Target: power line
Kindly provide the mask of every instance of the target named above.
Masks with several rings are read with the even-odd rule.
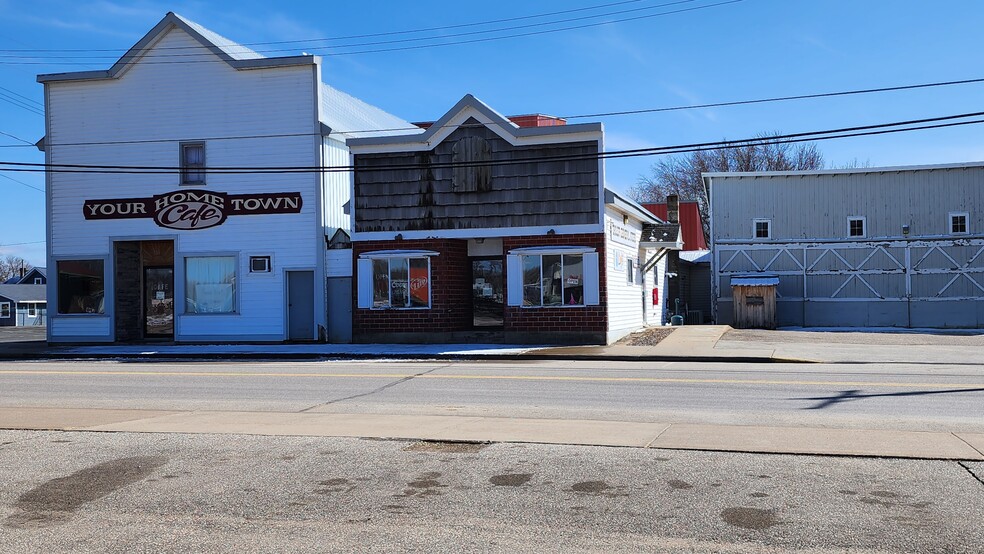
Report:
[[[797,100],[845,96],[889,92],[956,85],[982,83],[984,78],[975,78],[937,82],[821,93],[816,93],[759,99],[720,102],[705,104],[594,113],[590,114],[561,116],[562,119],[577,119],[629,115],[721,107],[726,107]],[[156,139],[78,142],[47,144],[52,147],[63,146],[118,145],[179,142],[188,137],[180,137],[171,139]],[[311,136],[320,136],[320,133],[290,133],[282,134],[248,135],[209,137],[197,139],[207,141],[276,138]],[[356,134],[420,130],[420,127],[410,127],[343,131],[342,134]],[[25,144],[19,145],[0,145],[0,148],[21,148],[32,147],[36,145],[20,138]],[[441,128],[456,128],[461,125],[446,125]]]
[[[35,105],[40,108],[42,108],[45,106],[41,103],[26,96],[16,93],[16,92],[1,86],[0,85],[0,90],[4,91],[12,95],[17,97],[22,100]]]
[[[685,8],[652,14],[572,26],[491,37],[423,45],[410,46],[329,53],[323,54],[327,56],[334,56],[401,51],[479,43],[515,38],[533,36],[580,29],[676,14],[716,7],[742,2],[746,0],[726,0],[720,2],[689,8]],[[220,59],[206,59],[208,60],[162,61],[144,61],[143,64],[187,64],[210,63],[226,63]],[[50,62],[0,61],[0,65],[50,65]],[[66,63],[61,65],[87,65],[83,63]]]
[[[660,108],[643,109],[568,116],[559,116],[564,119],[571,119],[601,117],[686,110],[733,106],[785,101],[854,95],[917,89],[953,85],[979,83],[984,82],[984,78],[961,80],[887,87],[834,92],[809,94],[748,100],[723,102],[695,105]]]
[[[14,243],[0,243],[0,248],[5,247],[14,246],[18,246],[47,243],[46,239],[39,241],[28,242]]]
[[[0,177],[4,178],[27,187],[38,191],[44,193],[45,191],[44,189],[31,185],[25,182],[21,181],[0,173]]]
[[[425,28],[375,33],[322,38],[257,42],[249,42],[237,43],[242,46],[274,45],[285,44],[300,44],[314,42],[326,42],[351,39],[401,35],[486,25],[539,18],[604,8],[640,2],[641,0],[625,0],[621,1],[566,10],[491,20]],[[20,53],[43,52],[47,53],[62,52],[68,53],[75,52],[112,52],[121,55],[126,52],[119,49],[0,49],[0,52],[9,53]],[[186,50],[203,48],[200,46],[188,46],[157,47],[158,50]]]
[[[0,130],[0,134],[7,136],[27,144],[28,145],[34,146],[34,143],[31,142],[27,140],[6,132]]]
[[[44,112],[33,107],[26,103],[8,95],[0,91],[0,99],[13,105],[21,108],[37,115],[43,116]]]
[[[509,165],[550,161],[567,161],[616,158],[686,153],[722,148],[729,149],[769,143],[787,143],[816,141],[950,127],[984,123],[984,119],[957,122],[952,120],[984,116],[984,112],[972,113],[819,131],[804,132],[772,136],[658,147],[575,155],[542,156],[485,162],[463,163],[393,164],[370,167],[343,166],[223,167],[205,168],[207,174],[278,174],[420,169]],[[3,169],[7,171],[67,173],[128,174],[173,174],[181,172],[181,168],[158,166],[138,166],[63,164],[46,164],[0,161],[0,165],[15,166]]]
[[[692,3],[699,0],[677,0],[670,2],[649,6],[616,11],[605,13],[558,20],[490,29],[440,35],[433,37],[421,37],[331,45],[308,48],[314,50],[352,48],[437,40],[445,40],[451,38],[486,34],[559,24],[650,10],[677,5]],[[192,47],[201,51],[193,53],[183,54],[159,54],[151,53],[143,57],[148,60],[159,59],[199,57],[211,55],[211,51],[207,50],[203,45]],[[253,51],[258,53],[293,52],[296,48],[281,48],[277,49],[258,49]],[[87,55],[83,56],[66,56],[66,58],[104,60],[110,57],[105,55]],[[0,58],[24,58],[39,59],[39,56],[28,56],[0,54]]]

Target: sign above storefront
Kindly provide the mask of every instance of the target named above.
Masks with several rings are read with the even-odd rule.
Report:
[[[639,243],[641,236],[641,232],[626,226],[619,224],[611,220],[607,220],[607,233],[610,240],[616,243],[635,248],[638,248]]]
[[[179,190],[147,198],[136,198],[93,200],[86,200],[82,206],[85,220],[152,218],[161,227],[182,230],[201,230],[221,225],[229,216],[301,213],[302,199],[300,192],[234,195],[216,191],[198,190]]]

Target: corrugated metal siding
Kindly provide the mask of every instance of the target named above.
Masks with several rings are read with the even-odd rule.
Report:
[[[638,264],[639,250],[613,241],[606,232],[606,257],[607,295],[609,328],[608,337],[609,343],[643,326],[643,288]],[[619,225],[629,227],[641,235],[642,225],[638,220],[630,219],[628,223],[622,224],[622,215],[606,207],[605,224],[607,230],[610,221]],[[616,252],[624,255],[627,260],[631,259],[634,266],[634,282],[629,285],[627,268],[615,268]]]
[[[910,225],[910,237],[948,235],[948,213],[965,211],[970,213],[969,225],[972,233],[984,233],[984,168],[954,168],[945,169],[860,173],[755,177],[714,177],[711,191],[714,240],[746,240],[752,238],[752,221],[755,217],[772,219],[773,239],[844,239],[848,237],[848,216],[866,217],[867,238],[902,237],[902,224]]]
[[[355,198],[356,232],[487,228],[588,224],[596,223],[600,189],[597,160],[590,157],[584,160],[546,161],[493,166],[491,192],[454,192],[452,185],[453,167],[441,167],[424,169],[357,171],[355,177]],[[444,164],[452,162],[452,147],[459,138],[476,136],[489,140],[493,161],[514,159],[597,154],[598,142],[585,142],[540,146],[514,147],[487,128],[469,126],[458,129],[430,152],[397,154],[361,154],[356,156],[356,164],[360,169],[389,165]],[[469,125],[478,123],[471,119]]]
[[[351,218],[345,206],[351,197],[352,172],[323,172],[324,226],[330,237],[336,229],[341,228],[349,231],[351,227]],[[348,147],[342,142],[326,137],[323,141],[323,162],[325,166],[350,166],[350,156]]]
[[[312,67],[292,67],[238,72],[222,62],[188,64],[138,64],[116,80],[49,83],[49,162],[64,163],[178,166],[178,141],[216,137],[311,133],[315,131],[315,73]],[[320,179],[317,173],[208,175],[203,188],[237,194],[300,191],[304,202],[302,214],[230,217],[223,225],[209,229],[181,232],[159,227],[150,219],[85,221],[81,210],[84,199],[124,197],[147,197],[182,188],[177,174],[139,175],[51,174],[51,253],[55,256],[81,257],[110,254],[108,237],[175,236],[176,255],[238,251],[240,256],[240,316],[179,317],[180,335],[229,333],[230,338],[283,333],[283,267],[317,267],[317,250],[323,243],[316,218]],[[321,138],[312,135],[206,141],[207,166],[317,166],[317,145]],[[109,323],[100,319],[56,319],[52,323],[52,337],[110,334]],[[273,272],[260,278],[247,274],[248,255],[276,253]],[[199,44],[181,30],[173,30],[158,43],[158,48],[198,48]],[[151,139],[175,139],[168,142],[124,143]],[[124,142],[119,144],[66,144],[102,142]]]

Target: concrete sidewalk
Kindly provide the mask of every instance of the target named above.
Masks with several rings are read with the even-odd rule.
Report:
[[[0,429],[62,430],[73,431],[347,437],[440,441],[505,442],[768,453],[984,461],[984,433],[913,432],[909,431],[765,427],[646,422],[478,417],[474,416],[248,412],[123,410],[40,408],[0,408]]]
[[[505,360],[599,360],[648,362],[813,363],[871,363],[984,365],[984,333],[956,338],[936,332],[910,332],[876,333],[861,331],[850,332],[786,331],[737,331],[728,326],[703,325],[678,327],[668,336],[654,346],[628,346],[624,345],[560,347],[492,344],[229,344],[223,345],[163,344],[85,346],[49,346],[42,340],[0,342],[0,360],[89,359],[143,359],[249,360],[390,359]]]

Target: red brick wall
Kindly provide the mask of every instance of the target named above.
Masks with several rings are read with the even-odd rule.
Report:
[[[363,336],[378,333],[423,332],[437,333],[458,331],[470,329],[472,324],[471,305],[471,268],[468,260],[466,240],[446,239],[424,239],[418,240],[353,242],[354,265],[356,272],[353,280],[354,290],[358,290],[357,260],[362,253],[380,250],[424,250],[437,251],[439,255],[431,257],[431,309],[408,309],[374,310],[358,307],[357,293],[353,295],[353,336]]]
[[[590,234],[557,235],[514,237],[507,237],[503,239],[504,254],[515,248],[550,246],[583,246],[596,248],[599,255],[599,292],[600,304],[596,306],[587,306],[579,308],[524,308],[513,306],[506,306],[504,327],[505,331],[522,331],[542,333],[607,333],[607,295],[606,284],[605,239],[604,233]]]

